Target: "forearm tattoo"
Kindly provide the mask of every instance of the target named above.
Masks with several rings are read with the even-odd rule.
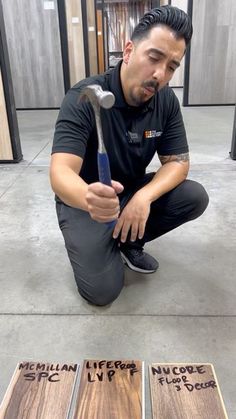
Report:
[[[163,165],[169,162],[176,162],[181,164],[189,161],[189,153],[185,153],[176,155],[163,156],[159,155],[159,158],[162,165]]]

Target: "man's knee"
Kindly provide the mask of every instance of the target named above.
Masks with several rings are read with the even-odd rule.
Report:
[[[91,304],[99,306],[105,306],[114,302],[119,295],[123,287],[123,284],[118,287],[116,286],[115,288],[110,286],[97,287],[93,288],[90,292],[85,292],[85,290],[81,288],[78,288],[79,294],[84,298]]]
[[[89,303],[100,306],[104,306],[112,303],[119,295],[123,287],[124,281],[124,267],[122,261],[118,267],[116,263],[116,269],[114,269],[114,264],[110,269],[103,272],[95,272],[92,276],[87,273],[81,277],[81,275],[77,276],[75,270],[74,272],[76,281],[80,295],[88,301]]]
[[[188,201],[188,205],[190,206],[191,210],[191,219],[194,219],[198,217],[203,214],[207,207],[209,202],[209,197],[204,187],[199,183],[195,181],[187,181],[185,184],[186,192],[185,190],[185,195]]]
[[[99,289],[99,292],[96,292],[92,294],[86,295],[84,295],[82,290],[78,289],[80,295],[87,300],[87,302],[93,305],[100,306],[105,306],[110,304],[114,302],[119,295],[121,291],[122,288],[117,291],[115,293],[113,289],[111,293],[110,290],[104,290],[103,294]]]

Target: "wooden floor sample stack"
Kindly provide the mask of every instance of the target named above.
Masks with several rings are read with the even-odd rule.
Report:
[[[227,415],[213,366],[210,364],[152,364],[149,368],[149,373],[151,392],[151,401],[152,405],[153,419],[228,419]]]
[[[20,362],[17,366],[0,408],[0,419],[66,419],[68,415],[76,377],[79,368],[79,364],[56,364],[33,362]]]
[[[143,419],[144,404],[143,399],[144,395],[143,386],[143,365],[141,361],[111,361],[85,360],[83,366],[75,415],[73,419]]]

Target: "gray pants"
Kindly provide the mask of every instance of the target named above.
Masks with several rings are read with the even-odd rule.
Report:
[[[122,289],[124,282],[124,268],[119,249],[119,240],[112,239],[112,229],[105,224],[94,221],[86,211],[70,207],[58,201],[56,206],[59,225],[63,234],[68,255],[74,272],[74,275],[80,295],[93,304],[100,305],[105,305],[110,303],[116,299]],[[171,191],[152,203],[149,217],[146,226],[144,238],[137,241],[136,245],[142,246],[147,242],[152,240],[170,231],[184,223],[200,216],[204,211],[208,204],[208,196],[203,186],[194,181],[186,180]],[[151,180],[153,174],[148,174],[131,189],[123,192],[120,198],[121,209],[123,208],[135,191]]]

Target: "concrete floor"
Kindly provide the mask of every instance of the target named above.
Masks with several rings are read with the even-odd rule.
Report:
[[[230,419],[236,418],[236,385],[235,376],[236,354],[236,233],[236,162],[229,158],[232,132],[234,109],[229,107],[194,107],[182,108],[190,145],[192,166],[189,177],[201,182],[206,188],[210,196],[210,205],[202,217],[147,245],[146,249],[160,261],[160,267],[157,273],[147,276],[126,270],[126,284],[119,298],[110,307],[98,308],[87,304],[78,295],[60,231],[57,225],[54,207],[54,197],[49,185],[48,170],[52,138],[57,111],[18,111],[18,117],[24,159],[20,164],[0,165],[0,242],[1,256],[0,273],[1,287],[0,312],[0,399],[2,399],[17,362],[24,360],[60,362],[77,362],[86,358],[99,359],[144,359],[146,366],[152,362],[213,363],[216,371],[228,414]],[[148,381],[146,377],[146,418],[151,419]],[[157,162],[155,158],[149,168],[154,170]],[[176,92],[181,97],[181,89]]]

